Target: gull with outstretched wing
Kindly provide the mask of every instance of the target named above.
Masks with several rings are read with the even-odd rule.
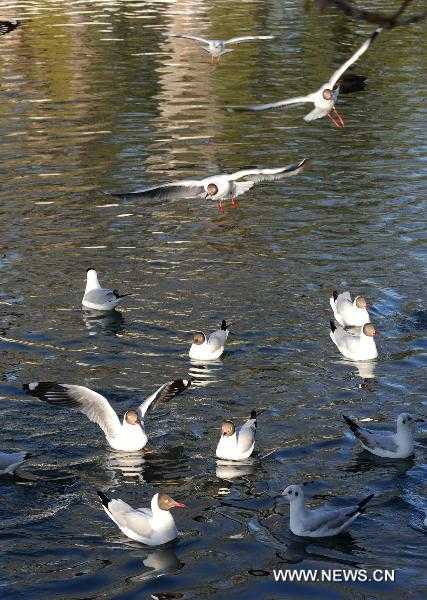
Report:
[[[54,382],[36,382],[24,384],[23,388],[29,394],[54,406],[65,407],[75,409],[81,412],[91,421],[97,424],[104,432],[107,442],[113,449],[128,452],[138,451],[144,448],[148,440],[145,429],[144,419],[148,409],[161,402],[166,403],[180,394],[190,386],[192,380],[182,379],[176,379],[162,385],[136,409],[126,411],[122,422],[106,398],[100,394],[84,386],[65,384]]]
[[[233,206],[237,206],[237,197],[250,189],[257,182],[279,180],[302,172],[309,160],[304,159],[298,163],[283,167],[268,169],[260,169],[256,168],[243,170],[230,174],[222,174],[210,176],[200,180],[183,180],[145,188],[131,192],[113,193],[111,195],[125,199],[149,199],[158,200],[181,199],[190,199],[194,198],[214,200],[218,201],[218,209],[223,212],[223,200],[230,199]]]
[[[219,64],[220,57],[224,54],[234,51],[232,48],[227,48],[228,45],[261,40],[269,40],[274,39],[274,36],[269,35],[259,36],[246,36],[234,37],[227,40],[212,40],[189,34],[176,34],[172,34],[171,37],[189,39],[200,44],[202,49],[211,55],[212,64],[216,60]]]
[[[239,111],[261,111],[278,108],[284,108],[288,106],[309,103],[314,104],[314,109],[304,116],[304,121],[309,122],[327,116],[336,127],[340,128],[344,127],[344,121],[342,117],[335,108],[335,104],[338,98],[340,86],[340,78],[349,67],[358,60],[361,55],[367,50],[383,28],[377,28],[349,59],[334,72],[329,81],[324,84],[315,92],[304,96],[300,96],[276,102],[258,105],[240,106],[233,106],[229,107],[230,110]]]

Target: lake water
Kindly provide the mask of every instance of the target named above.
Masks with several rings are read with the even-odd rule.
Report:
[[[426,415],[425,382],[427,314],[425,308],[425,213],[423,81],[426,52],[421,43],[422,25],[383,33],[353,71],[368,76],[367,90],[338,99],[348,126],[338,131],[325,119],[308,124],[302,120],[306,107],[260,114],[228,114],[224,105],[274,101],[316,89],[372,30],[333,11],[320,14],[307,2],[207,0],[143,1],[2,0],[0,18],[21,17],[25,25],[0,40],[0,213],[1,449],[31,451],[32,457],[15,478],[0,478],[1,598],[5,600],[178,598],[200,600],[304,598],[426,598],[426,530],[422,525],[427,502],[425,431],[419,430],[414,460],[382,461],[362,453],[344,429],[342,413],[390,425],[401,410]],[[147,421],[152,455],[122,456],[108,449],[98,428],[76,412],[52,408],[20,392],[23,381],[54,380],[85,385],[106,394],[121,415],[166,380],[192,372],[194,387],[167,406],[156,408]],[[121,201],[103,194],[109,190],[131,190],[146,185],[254,166],[277,167],[306,158],[312,162],[302,175],[279,182],[259,184],[240,199],[240,208],[219,214],[214,203],[186,199],[167,202]],[[288,531],[288,505],[277,497],[287,484],[304,482],[311,507],[334,496],[355,500],[373,491],[377,497],[347,535],[325,541],[300,541]],[[182,536],[170,548],[150,549],[126,539],[104,513],[95,490],[143,507],[160,488],[190,506],[175,517]],[[369,372],[341,359],[329,338],[329,294],[334,288],[366,294],[379,333],[379,360]],[[221,418],[233,418],[240,424],[254,408],[261,410],[256,455],[240,470],[217,465],[214,455]],[[396,569],[396,582],[275,584],[271,573],[276,568],[329,569],[341,568]],[[87,266],[97,268],[102,284],[132,293],[114,319],[85,319],[80,304]],[[224,317],[233,324],[226,355],[216,365],[191,365],[187,354],[193,330],[213,330]],[[192,41],[169,38],[172,32],[190,32],[211,37],[273,33],[274,41],[238,46],[215,67]]]

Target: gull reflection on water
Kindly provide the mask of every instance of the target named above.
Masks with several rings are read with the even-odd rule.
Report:
[[[182,568],[183,564],[178,558],[173,548],[171,547],[164,547],[166,548],[161,548],[149,553],[143,561],[144,565],[152,570],[146,576],[150,576],[154,575],[153,570],[157,576],[162,572],[176,570]]]
[[[123,331],[124,318],[121,312],[114,310],[106,312],[85,309],[82,313],[84,322],[88,330],[90,335],[94,336],[98,334],[113,335],[113,336]]]
[[[189,376],[192,381],[192,386],[201,387],[206,387],[211,384],[219,382],[220,380],[218,376],[220,370],[223,365],[222,360],[208,361],[210,362],[194,360],[192,358],[189,370]]]
[[[108,455],[106,463],[106,468],[116,472],[119,471],[125,478],[136,478],[140,481],[144,481],[143,474],[146,463],[142,451],[132,452],[127,452],[111,450]]]
[[[250,459],[243,461],[233,461],[218,459],[216,462],[216,476],[218,479],[231,480],[236,478],[254,474],[255,470],[255,461]]]

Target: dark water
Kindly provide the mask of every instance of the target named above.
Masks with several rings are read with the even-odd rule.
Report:
[[[425,218],[423,206],[423,66],[426,58],[421,26],[383,33],[354,70],[369,77],[366,91],[339,98],[348,127],[338,132],[324,119],[308,125],[302,119],[304,108],[260,114],[227,115],[223,105],[277,99],[315,89],[370,31],[334,12],[319,16],[308,3],[271,1],[4,1],[0,16],[26,19],[22,29],[0,39],[1,290],[0,319],[2,362],[0,449],[25,449],[34,455],[16,479],[0,479],[1,599],[48,599],[221,598],[422,598],[426,588],[426,537],[422,508],[427,508],[426,447],[420,430],[413,461],[377,461],[359,452],[343,429],[341,413],[389,422],[402,410],[425,415],[426,313],[423,305]],[[121,414],[166,380],[189,373],[188,349],[191,330],[214,328],[224,317],[234,323],[227,352],[217,365],[192,371],[197,381],[191,392],[152,414],[148,426],[153,454],[148,457],[122,456],[109,450],[97,428],[78,414],[53,409],[21,394],[21,382],[43,379],[82,384],[104,392]],[[260,184],[242,198],[238,209],[219,215],[215,206],[194,201],[158,202],[116,202],[101,192],[256,166],[280,166],[307,157],[313,161],[304,174],[284,182]],[[305,481],[313,505],[333,495],[355,498],[373,491],[378,497],[344,538],[304,543],[288,533],[288,505],[274,498],[286,485]],[[372,304],[372,318],[380,331],[380,356],[371,379],[364,383],[356,366],[341,360],[329,339],[329,292],[335,288],[365,293]],[[100,508],[96,488],[142,507],[160,487],[191,506],[176,516],[182,537],[168,549],[149,549],[125,539]],[[217,466],[213,454],[222,417],[244,420],[252,408],[265,409],[259,421],[258,454],[238,473]],[[396,583],[274,584],[272,569],[349,567],[397,569]],[[133,293],[116,319],[84,320],[80,307],[86,267],[95,266],[103,283]],[[239,46],[215,68],[193,43],[167,37],[177,30],[216,37],[270,32],[278,37],[272,42]]]

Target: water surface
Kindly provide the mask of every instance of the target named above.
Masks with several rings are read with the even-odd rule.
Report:
[[[425,436],[420,431],[413,461],[377,461],[359,452],[343,428],[341,413],[390,423],[402,409],[425,415],[426,315],[424,305],[425,188],[423,179],[425,132],[422,25],[382,34],[353,71],[368,76],[367,90],[339,98],[348,127],[335,131],[326,119],[306,125],[304,108],[258,114],[227,114],[224,105],[274,100],[315,89],[361,42],[371,29],[331,11],[320,16],[309,3],[223,0],[165,2],[28,0],[2,2],[2,18],[20,16],[25,25],[0,40],[1,287],[0,322],[2,361],[0,449],[25,449],[34,455],[15,480],[0,479],[1,597],[6,599],[167,598],[203,599],[266,598],[417,598],[426,593],[426,539],[422,509],[427,507]],[[78,414],[54,409],[20,393],[22,381],[53,380],[86,385],[105,394],[121,414],[166,380],[190,373],[196,380],[191,392],[153,413],[147,424],[152,455],[123,456],[109,450],[96,427]],[[279,167],[306,157],[313,159],[303,175],[281,182],[260,184],[240,199],[240,208],[219,214],[213,204],[196,201],[157,202],[117,201],[102,192],[254,166]],[[345,537],[327,541],[300,542],[288,532],[288,506],[275,498],[287,484],[304,482],[313,506],[335,495],[354,499],[375,491],[376,501]],[[96,489],[143,507],[160,487],[190,506],[176,516],[182,537],[168,549],[148,549],[125,538],[101,510]],[[329,339],[329,295],[333,288],[365,293],[372,306],[372,318],[379,330],[380,357],[373,372],[342,360]],[[249,463],[236,470],[213,459],[221,418],[244,420],[253,408],[265,411],[259,419],[258,451]],[[274,584],[272,569],[349,567],[397,569],[396,583]],[[96,267],[104,284],[134,293],[112,319],[85,318],[80,307],[86,267]],[[268,32],[277,36],[273,42],[237,46],[216,68],[192,42],[168,37],[177,30],[216,37]],[[187,354],[192,330],[213,329],[224,317],[234,324],[225,358],[212,366],[190,364]]]

